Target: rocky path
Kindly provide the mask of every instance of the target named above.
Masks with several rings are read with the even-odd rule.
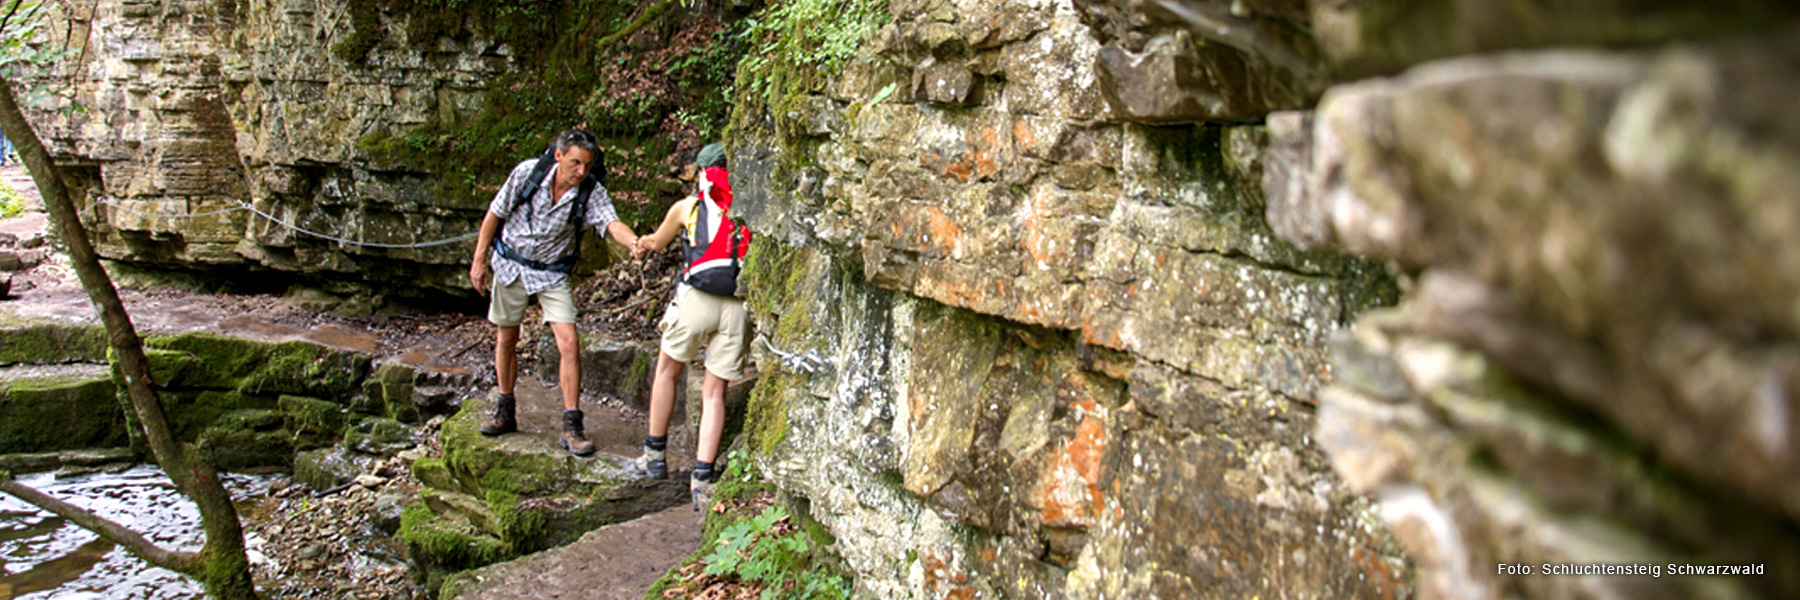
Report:
[[[703,514],[686,505],[680,505],[627,522],[591,531],[575,543],[510,562],[479,569],[466,575],[465,583],[456,598],[468,600],[539,600],[544,599],[637,600],[665,572],[698,547],[701,540],[701,522]]]

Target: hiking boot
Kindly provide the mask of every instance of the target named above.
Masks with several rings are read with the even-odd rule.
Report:
[[[487,436],[496,436],[517,431],[515,412],[516,399],[507,397],[498,397],[493,417],[479,426],[480,433]]]
[[[668,478],[668,472],[665,450],[653,450],[648,447],[644,447],[640,456],[636,458],[632,466],[635,474],[640,477],[646,477],[654,479],[663,480]]]
[[[560,440],[562,446],[576,456],[585,456],[593,454],[595,450],[594,444],[584,438],[583,413],[579,410],[567,410],[563,412],[564,425]]]
[[[716,483],[716,476],[712,479],[702,479],[695,477],[690,477],[690,491],[694,510],[699,511],[710,507]]]

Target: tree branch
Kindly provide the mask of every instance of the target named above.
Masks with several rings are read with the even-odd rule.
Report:
[[[675,4],[676,0],[661,0],[661,1],[647,9],[643,15],[621,29],[602,38],[595,43],[595,53],[602,52],[610,45],[620,39],[628,36],[639,30],[665,13]]]
[[[4,16],[0,16],[0,34],[4,34],[6,28],[23,3],[23,0],[15,0]]]
[[[154,565],[179,572],[192,573],[201,564],[197,553],[170,551],[157,546],[133,530],[78,506],[63,501],[18,482],[7,473],[0,472],[0,490],[28,503],[58,515],[119,545]]]

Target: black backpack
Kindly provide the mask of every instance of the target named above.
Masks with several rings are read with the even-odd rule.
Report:
[[[579,261],[588,200],[596,186],[604,185],[607,171],[603,152],[596,148],[593,165],[581,182],[570,215],[570,224],[575,230],[575,237],[571,252],[553,263],[545,263],[527,258],[507,246],[500,235],[494,236],[494,249],[498,254],[535,270],[569,273]],[[553,145],[539,156],[525,184],[521,186],[516,198],[516,209],[523,208],[529,216],[532,200],[541,187],[542,180],[556,164]]]

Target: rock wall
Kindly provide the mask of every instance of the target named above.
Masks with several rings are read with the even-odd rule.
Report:
[[[742,107],[733,161],[741,214],[764,235],[749,265],[763,379],[752,398],[745,445],[758,467],[833,532],[865,598],[1790,597],[1796,594],[1792,358],[1795,119],[1794,7],[1757,3],[1102,2],[894,0],[892,20],[837,77],[775,107]],[[1544,576],[1543,564],[1659,564],[1665,576]],[[1682,564],[1762,564],[1761,577],[1703,577],[1673,571]],[[1496,574],[1498,564],[1531,565],[1534,575]]]
[[[790,102],[807,110],[772,113],[773,128],[791,135],[740,138],[733,149],[738,209],[763,236],[752,254],[748,298],[758,318],[763,379],[752,396],[745,444],[767,477],[798,498],[832,531],[864,598],[1111,598],[1404,597],[1412,586],[1404,556],[1366,501],[1335,476],[1314,436],[1318,390],[1334,379],[1326,345],[1333,331],[1395,292],[1379,265],[1296,247],[1277,238],[1262,215],[1263,127],[1233,124],[1279,107],[1302,107],[1324,89],[1273,70],[1228,48],[1200,61],[1221,66],[1213,80],[1156,81],[1160,86],[1204,85],[1233,96],[1220,105],[1197,99],[1157,109],[1134,104],[1138,76],[1106,71],[1116,52],[1074,2],[945,2],[892,2],[892,18],[839,77]]]
[[[1335,342],[1339,379],[1321,395],[1319,438],[1349,484],[1380,499],[1383,513],[1418,562],[1420,589],[1435,598],[1779,598],[1800,595],[1800,462],[1792,437],[1799,426],[1800,349],[1795,337],[1800,215],[1800,126],[1791,109],[1800,84],[1800,24],[1789,18],[1765,33],[1680,41],[1629,51],[1562,49],[1457,58],[1421,65],[1396,76],[1332,88],[1313,113],[1271,116],[1270,133],[1288,165],[1271,183],[1271,219],[1288,238],[1391,260],[1409,275],[1410,289],[1398,307],[1368,314]],[[1597,564],[1655,566],[1659,575],[1545,577],[1544,566]],[[1687,565],[1753,565],[1754,576],[1690,576]]]
[[[362,63],[348,63],[327,51],[331,43],[351,33],[348,3],[329,0],[257,0],[240,2],[189,1],[75,3],[70,28],[76,57],[48,75],[74,83],[72,100],[86,109],[63,119],[52,116],[58,105],[39,107],[40,135],[91,203],[99,198],[117,204],[92,208],[90,223],[105,258],[199,269],[269,268],[343,280],[376,280],[402,273],[415,285],[455,290],[468,243],[413,249],[391,249],[341,244],[299,233],[235,207],[245,204],[304,229],[355,241],[403,246],[466,234],[480,219],[481,206],[457,205],[428,192],[429,174],[401,165],[381,164],[356,147],[359,139],[479,109],[488,81],[519,66],[506,46],[478,38],[459,43],[446,39],[431,53],[409,48],[400,27]],[[187,220],[155,215],[207,215]]]

